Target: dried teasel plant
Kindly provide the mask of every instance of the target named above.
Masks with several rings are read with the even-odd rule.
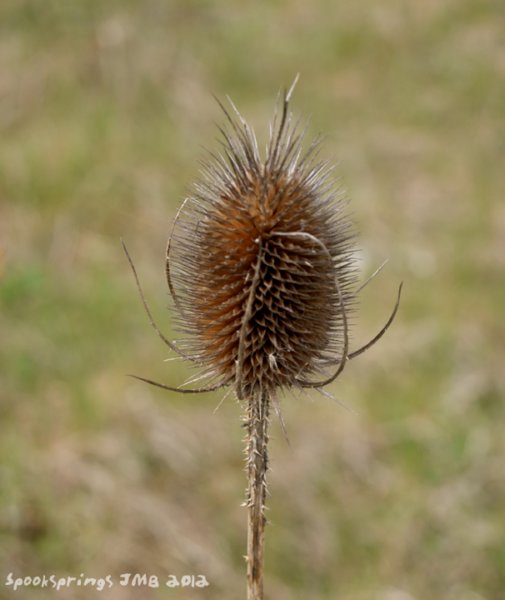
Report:
[[[202,165],[202,176],[177,213],[167,246],[166,275],[176,314],[177,324],[185,337],[176,343],[167,339],[156,325],[141,289],[134,265],[124,245],[143,304],[152,326],[166,345],[178,355],[196,364],[202,370],[195,380],[206,379],[206,386],[195,388],[176,388],[141,377],[135,378],[167,390],[183,393],[201,393],[231,386],[245,409],[248,530],[247,551],[247,600],[261,600],[263,596],[263,568],[268,431],[271,405],[280,417],[277,394],[280,389],[321,389],[334,381],[343,371],[348,361],[363,353],[379,340],[394,320],[400,302],[401,286],[391,315],[381,330],[365,345],[354,351],[349,350],[349,316],[355,305],[357,295],[374,275],[358,287],[353,229],[345,211],[345,204],[337,193],[329,164],[318,159],[319,140],[304,148],[304,130],[292,117],[288,107],[296,79],[276,110],[264,158],[260,154],[254,132],[230,101],[230,111],[220,103],[228,126],[220,128],[222,148],[220,153],[212,153]]]

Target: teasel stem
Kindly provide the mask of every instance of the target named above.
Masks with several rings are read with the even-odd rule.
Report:
[[[263,600],[264,532],[266,521],[265,512],[266,488],[266,475],[268,468],[268,433],[270,402],[268,392],[260,390],[252,393],[246,400],[247,404],[246,422],[247,432],[246,442],[248,487],[246,504],[248,512],[247,541],[247,600]]]

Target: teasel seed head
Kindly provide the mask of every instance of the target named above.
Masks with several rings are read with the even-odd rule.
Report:
[[[344,201],[339,193],[329,164],[318,159],[319,141],[315,141],[304,150],[304,133],[289,113],[289,103],[296,79],[274,117],[264,158],[260,156],[254,132],[230,102],[231,111],[221,105],[228,125],[222,128],[221,153],[211,153],[202,166],[202,176],[177,213],[167,247],[166,270],[169,288],[175,304],[178,327],[185,337],[177,343],[166,338],[156,324],[146,302],[131,258],[123,243],[144,306],[152,326],[165,344],[182,357],[191,360],[202,369],[198,379],[206,379],[208,384],[199,388],[173,387],[141,377],[135,377],[158,387],[183,393],[199,393],[232,385],[239,399],[245,399],[246,457],[248,484],[245,503],[248,509],[247,558],[247,600],[263,600],[263,565],[269,410],[272,403],[283,425],[275,393],[280,388],[321,388],[337,378],[349,360],[364,352],[379,340],[394,320],[400,302],[401,284],[395,306],[387,322],[375,337],[357,350],[349,351],[349,317],[355,306],[357,296],[380,269],[358,288],[355,264],[355,239]]]
[[[177,213],[167,245],[166,272],[169,289],[176,308],[178,327],[185,337],[177,342],[170,341],[157,326],[144,296],[135,267],[124,242],[123,246],[150,324],[165,344],[182,358],[190,360],[201,368],[201,374],[192,381],[207,379],[207,385],[198,388],[174,387],[135,375],[133,377],[163,389],[185,393],[201,393],[232,385],[240,399],[258,394],[274,398],[276,388],[321,388],[335,380],[342,372],[347,362],[365,352],[381,338],[393,322],[398,311],[403,282],[399,287],[395,305],[386,323],[374,337],[356,350],[349,351],[349,317],[355,307],[358,294],[379,273],[385,262],[358,288],[355,260],[355,236],[329,163],[318,159],[319,139],[304,149],[304,132],[292,119],[288,104],[297,79],[284,95],[281,110],[276,110],[264,158],[260,156],[254,132],[230,101],[231,112],[220,103],[227,121],[227,127],[220,127],[222,151],[210,154],[202,164],[201,176]]]
[[[318,140],[304,149],[304,133],[289,111],[290,89],[273,119],[264,159],[260,154],[254,131],[231,104],[230,111],[221,105],[228,125],[220,129],[222,152],[210,154],[202,164],[201,177],[179,211],[167,252],[167,277],[176,305],[178,327],[185,337],[177,346],[203,368],[202,375],[223,385],[234,385],[239,398],[250,396],[259,391],[272,392],[279,388],[307,387],[331,366],[346,361],[349,317],[356,300],[355,238],[344,200],[338,190],[329,163],[318,159]]]

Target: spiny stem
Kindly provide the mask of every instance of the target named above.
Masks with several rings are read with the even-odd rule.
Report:
[[[247,415],[246,419],[247,433],[247,471],[248,477],[247,500],[248,519],[247,548],[247,600],[263,600],[264,529],[266,521],[264,513],[266,494],[266,474],[268,467],[268,432],[270,401],[267,391],[260,391],[254,393],[247,398]]]

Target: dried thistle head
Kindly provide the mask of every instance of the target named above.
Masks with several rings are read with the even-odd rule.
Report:
[[[167,247],[166,271],[169,288],[175,304],[178,328],[185,336],[176,344],[166,339],[156,326],[142,297],[152,325],[165,342],[180,355],[202,367],[201,375],[210,385],[198,389],[174,388],[182,392],[202,392],[232,385],[240,399],[261,391],[269,394],[278,388],[321,387],[333,381],[343,370],[347,361],[366,350],[380,338],[392,322],[398,308],[401,286],[393,312],[385,326],[368,344],[353,352],[349,352],[349,315],[355,304],[357,294],[364,286],[357,288],[354,237],[352,227],[328,163],[318,158],[319,140],[304,148],[304,132],[289,111],[289,102],[296,79],[275,114],[264,158],[260,154],[255,134],[230,101],[231,111],[221,105],[228,125],[220,127],[222,152],[211,153],[202,164],[201,177],[194,186],[194,192],[179,209]],[[160,387],[175,389],[146,379],[138,378]]]
[[[279,122],[272,125],[265,158],[261,159],[254,132],[237,113],[233,116],[223,107],[229,127],[221,129],[223,140],[222,154],[213,154],[203,165],[201,179],[179,213],[168,265],[176,293],[179,327],[188,334],[185,351],[197,359],[208,376],[236,386],[239,396],[248,396],[258,389],[300,386],[343,354],[345,320],[354,300],[355,275],[351,229],[342,201],[337,198],[329,165],[315,159],[316,143],[302,151],[303,137],[287,112],[289,98],[287,94]]]
[[[248,508],[247,579],[248,600],[263,600],[263,569],[268,430],[270,400],[275,401],[277,388],[320,388],[333,381],[343,370],[347,361],[362,353],[381,337],[394,319],[399,304],[401,285],[392,314],[380,332],[364,346],[349,353],[349,316],[359,292],[368,282],[357,288],[352,227],[331,175],[331,166],[317,158],[318,141],[303,149],[304,132],[293,121],[288,109],[293,86],[284,96],[280,112],[276,112],[264,158],[260,156],[254,132],[231,103],[232,113],[222,106],[228,125],[222,129],[222,152],[211,154],[202,167],[202,177],[195,185],[193,194],[185,200],[176,217],[167,248],[166,271],[169,288],[176,307],[178,327],[185,337],[177,344],[168,340],[157,327],[143,296],[133,264],[125,247],[146,311],[154,328],[165,343],[181,356],[195,362],[210,385],[194,389],[175,388],[140,377],[143,381],[166,389],[187,393],[204,392],[232,385],[239,399],[246,399],[246,453],[248,484],[245,504]]]

